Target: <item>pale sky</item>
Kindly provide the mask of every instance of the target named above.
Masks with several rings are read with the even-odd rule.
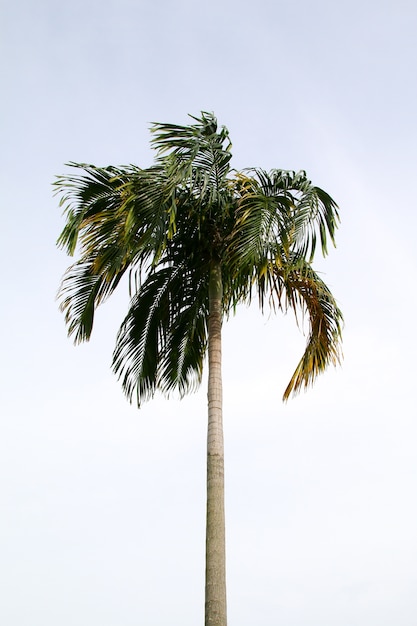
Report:
[[[335,250],[316,263],[345,313],[344,365],[323,375],[313,389],[284,405],[280,397],[303,350],[304,340],[291,314],[262,317],[257,308],[243,309],[224,326],[224,416],[225,424],[228,606],[230,626],[414,626],[417,622],[417,442],[415,313],[417,308],[416,215],[417,6],[414,0],[271,1],[214,0],[210,3],[126,0],[18,0],[1,7],[1,199],[3,294],[1,310],[0,535],[0,623],[8,626],[193,626],[203,623],[204,590],[206,388],[181,401],[156,398],[140,410],[129,405],[109,368],[115,335],[129,303],[124,290],[99,311],[91,343],[74,348],[54,298],[62,275],[71,260],[54,246],[64,222],[51,186],[55,175],[66,173],[66,161],[150,166],[149,126],[152,121],[187,123],[187,115],[212,110],[231,133],[234,167],[302,169],[338,201],[342,220]]]

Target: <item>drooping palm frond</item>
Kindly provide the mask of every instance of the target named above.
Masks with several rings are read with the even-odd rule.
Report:
[[[341,346],[342,338],[343,316],[339,307],[328,287],[302,256],[293,253],[288,256],[283,255],[281,247],[271,245],[265,248],[265,256],[259,255],[252,265],[242,264],[238,272],[226,273],[224,280],[224,305],[226,315],[241,302],[251,303],[254,292],[258,297],[260,308],[263,312],[266,306],[275,313],[280,310],[285,313],[292,309],[299,327],[308,324],[308,336],[305,351],[282,397],[286,401],[291,395],[297,395],[301,389],[312,385],[319,374],[325,371],[330,364],[336,365],[341,362],[342,354]]]
[[[128,313],[119,331],[113,358],[113,367],[122,384],[123,389],[130,401],[135,395],[139,406],[143,401],[152,397],[156,389],[168,394],[176,387],[182,396],[201,382],[202,371],[207,342],[207,317],[208,299],[207,276],[189,272],[185,262],[179,265],[165,266],[156,269],[150,273],[133,299]]]
[[[70,163],[71,167],[81,169],[83,173],[65,177],[59,177],[55,183],[56,192],[61,194],[60,205],[64,207],[67,222],[57,242],[58,246],[66,248],[67,252],[72,255],[78,242],[80,242],[81,254],[88,255],[96,253],[98,247],[105,247],[115,243],[124,250],[134,247],[143,251],[149,250],[149,256],[165,244],[167,222],[171,219],[170,213],[172,198],[167,198],[168,181],[165,171],[160,167],[155,166],[147,169],[141,169],[134,166],[100,168],[90,165]],[[155,242],[158,235],[161,241]]]
[[[293,309],[300,308],[308,317],[309,330],[306,348],[288,385],[282,399],[287,400],[291,394],[297,394],[301,389],[312,385],[319,374],[325,371],[330,364],[335,366],[340,363],[342,356],[341,345],[343,318],[341,311],[329,289],[316,273],[308,265],[304,270],[291,272],[285,276],[285,282],[286,298]]]
[[[82,174],[77,174],[58,177],[54,184],[56,194],[61,195],[60,206],[64,208],[64,214],[67,220],[66,224],[57,241],[57,245],[65,249],[70,256],[74,254],[80,233],[84,230],[89,219],[102,213],[115,214],[120,206],[120,190],[125,181],[129,179],[129,171],[124,172],[119,168],[112,167],[104,168],[98,168],[92,165],[70,162],[68,166],[82,170]]]
[[[106,275],[106,271],[96,272],[94,266],[95,259],[83,259],[70,266],[64,275],[58,294],[60,302],[60,310],[64,312],[69,336],[73,335],[76,344],[89,339],[93,328],[94,316],[96,307],[115,291],[128,266],[122,266],[117,272],[114,268]]]
[[[204,357],[207,345],[207,324],[209,301],[208,290],[211,252],[194,219],[190,219],[189,197],[179,194],[176,220],[177,230],[168,242],[158,263],[151,268],[132,299],[129,311],[119,331],[113,358],[113,367],[129,400],[136,396],[138,404],[152,396],[157,389],[168,395],[176,388],[181,396],[197,387],[201,380]]]
[[[166,176],[161,168],[156,167],[143,170],[130,166],[126,168],[98,168],[81,164],[70,164],[83,170],[83,174],[59,178],[55,185],[62,194],[61,204],[65,207],[67,222],[58,240],[58,246],[66,248],[69,254],[73,254],[78,243],[80,248],[81,258],[66,271],[58,295],[61,310],[65,312],[69,335],[74,334],[76,342],[88,340],[91,334],[95,308],[111,295],[127,270],[138,274],[146,266],[156,262],[163,252],[172,229],[172,200],[166,200]]]
[[[283,264],[279,261],[271,261],[266,264],[262,264],[256,271],[253,281],[256,286],[260,303],[263,309],[266,299],[273,310],[280,309],[286,313],[290,308],[294,313],[298,321],[307,321],[309,329],[306,348],[284,393],[283,399],[287,400],[291,394],[296,395],[302,388],[306,388],[312,384],[317,376],[325,370],[330,364],[337,365],[341,360],[342,355],[341,346],[343,319],[342,313],[335,299],[329,289],[320,277],[302,257],[292,256]]]

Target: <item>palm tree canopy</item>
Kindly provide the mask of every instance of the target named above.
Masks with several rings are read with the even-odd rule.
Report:
[[[200,383],[207,344],[207,324],[209,308],[209,276],[214,265],[220,265],[223,285],[223,310],[225,317],[241,302],[249,302],[256,293],[262,309],[266,302],[275,309],[298,309],[307,314],[310,326],[306,349],[284,394],[285,399],[307,386],[331,363],[336,364],[340,358],[342,314],[333,296],[311,265],[318,243],[325,256],[329,240],[332,244],[339,219],[337,206],[329,195],[309,181],[305,172],[254,169],[237,172],[230,168],[231,145],[227,128],[219,128],[213,114],[204,112],[188,126],[156,123],[151,126],[152,144],[157,153],[153,166],[143,169],[133,165],[118,167],[98,167],[86,164],[69,163],[76,171],[74,175],[58,177],[55,183],[66,217],[66,223],[57,243],[71,255],[78,251],[79,259],[66,271],[58,295],[70,335],[78,342],[90,339],[96,307],[111,295],[127,271],[131,293],[130,308],[119,330],[112,364],[129,399],[136,396],[138,403],[153,396],[156,389],[168,393],[176,388],[182,395]]]

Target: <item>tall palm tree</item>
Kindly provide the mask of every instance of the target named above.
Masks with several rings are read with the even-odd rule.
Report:
[[[58,297],[69,331],[76,343],[90,339],[96,307],[111,295],[126,272],[129,276],[131,303],[127,314],[120,327],[113,356],[113,367],[128,398],[139,403],[152,397],[157,389],[167,394],[176,389],[182,396],[199,385],[206,353],[209,371],[208,387],[207,504],[205,626],[226,626],[224,465],[222,410],[221,337],[222,321],[241,302],[249,303],[256,294],[262,310],[267,303],[274,309],[293,309],[307,315],[310,326],[306,349],[284,393],[284,400],[310,384],[331,363],[336,364],[340,358],[342,315],[330,291],[311,265],[318,241],[325,256],[329,239],[333,244],[338,220],[337,205],[327,193],[311,184],[304,172],[253,169],[237,172],[230,168],[231,145],[226,127],[219,129],[214,114],[202,112],[189,126],[155,123],[151,129],[157,156],[153,166],[143,169],[134,166],[102,168],[84,164],[70,163],[77,173],[57,178],[56,184],[66,216],[66,224],[57,242],[70,255],[79,254],[79,260],[70,266],[63,278]]]

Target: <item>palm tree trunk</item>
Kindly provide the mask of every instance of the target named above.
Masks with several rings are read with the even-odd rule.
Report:
[[[224,456],[222,410],[221,340],[222,312],[222,287],[221,264],[213,263],[210,275],[208,338],[209,373],[208,388],[208,430],[207,453],[207,507],[206,530],[206,576],[205,599],[205,626],[227,626],[226,606],[225,547],[224,477]]]

